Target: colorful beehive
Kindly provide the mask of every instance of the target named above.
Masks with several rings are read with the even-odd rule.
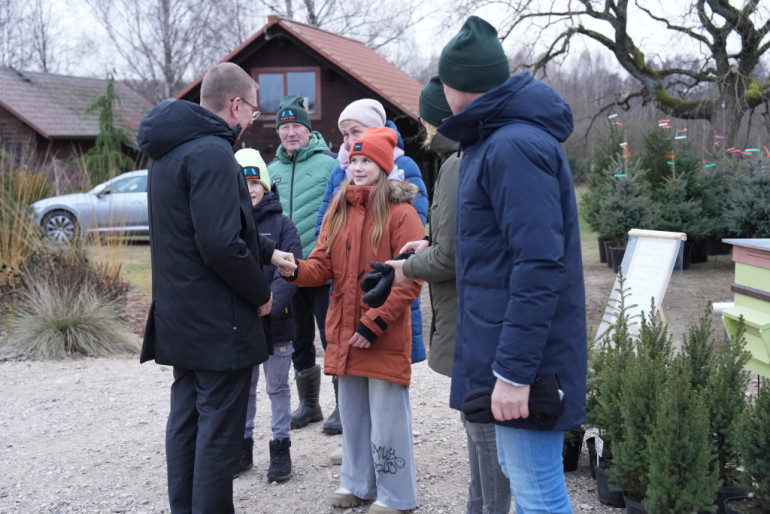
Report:
[[[770,378],[770,239],[724,239],[723,242],[733,245],[732,259],[735,263],[735,282],[731,287],[735,301],[734,306],[723,311],[722,317],[726,330],[731,337],[735,334],[740,316],[744,317],[746,345],[752,356],[746,367],[757,374]]]

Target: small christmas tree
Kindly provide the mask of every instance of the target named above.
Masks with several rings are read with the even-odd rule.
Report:
[[[621,433],[613,443],[613,466],[611,474],[611,482],[625,492],[627,496],[639,502],[645,497],[649,479],[650,453],[648,448],[650,432],[656,423],[658,397],[666,386],[667,365],[672,353],[672,341],[665,325],[659,318],[652,304],[649,317],[643,314],[639,338],[637,342],[635,355],[630,359],[624,375],[620,398],[621,426]]]
[[[708,411],[700,393],[691,386],[693,377],[688,356],[680,353],[670,364],[667,375],[666,386],[659,391],[655,422],[647,439],[647,449],[649,461],[648,486],[643,504],[649,512],[664,514],[675,514],[685,512],[716,512],[714,498],[721,482],[712,466],[714,455],[709,433]]]
[[[749,406],[741,416],[737,441],[737,446],[742,458],[743,471],[741,475],[741,482],[746,489],[753,493],[752,501],[756,504],[757,512],[770,512],[770,451],[770,385],[764,383],[753,405]]]

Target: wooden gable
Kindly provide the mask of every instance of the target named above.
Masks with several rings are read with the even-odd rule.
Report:
[[[433,163],[433,155],[422,149],[422,129],[419,123],[418,103],[422,85],[361,42],[325,31],[316,27],[271,16],[268,23],[221,61],[238,63],[258,81],[260,73],[315,70],[317,74],[315,111],[310,113],[313,130],[320,132],[333,151],[337,151],[342,143],[342,137],[337,125],[339,114],[350,102],[363,98],[375,98],[383,104],[388,118],[396,124],[405,144],[405,153],[420,165],[430,192],[430,184],[425,172]],[[258,149],[268,161],[273,158],[280,143],[275,127],[275,112],[266,112],[264,100],[260,99],[261,117],[243,136],[241,144]],[[201,76],[176,97],[199,103]]]

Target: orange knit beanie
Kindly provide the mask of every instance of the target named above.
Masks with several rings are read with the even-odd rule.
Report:
[[[360,138],[354,141],[349,157],[351,158],[356,155],[364,155],[376,163],[385,173],[390,174],[394,166],[394,150],[397,143],[397,133],[388,127],[369,127]]]

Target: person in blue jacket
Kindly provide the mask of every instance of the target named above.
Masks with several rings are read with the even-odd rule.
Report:
[[[460,143],[463,153],[459,176],[455,237],[458,313],[450,401],[452,408],[460,409],[467,394],[485,388],[491,389],[491,409],[496,425],[498,460],[509,479],[518,512],[572,513],[564,478],[561,452],[564,431],[578,427],[585,419],[587,356],[585,298],[577,209],[573,181],[561,143],[573,132],[572,109],[553,89],[524,72],[510,77],[509,63],[493,26],[473,15],[443,50],[439,60],[439,74],[452,115],[437,129],[445,136]],[[539,379],[553,377],[554,372],[560,379],[564,410],[549,426],[529,411],[531,386]]]
[[[418,190],[414,205],[424,226],[427,222],[428,206],[427,191],[419,168],[414,160],[404,154],[404,143],[394,123],[386,118],[385,109],[379,101],[372,99],[360,99],[346,106],[339,117],[338,125],[343,137],[343,144],[339,147],[338,158],[339,164],[331,171],[318,213],[315,231],[317,239],[324,214],[343,181],[349,177],[349,154],[352,142],[359,138],[368,127],[387,127],[395,131],[398,137],[394,154],[396,170],[388,176],[390,180],[405,180],[417,186]],[[426,359],[422,328],[423,324],[419,297],[411,304],[412,328],[412,363],[418,363]]]
[[[270,464],[267,473],[268,482],[282,482],[290,479],[292,467],[290,454],[291,396],[289,377],[292,362],[293,344],[297,334],[292,306],[292,300],[297,290],[296,286],[284,280],[274,265],[265,263],[263,269],[270,286],[272,301],[269,317],[262,319],[270,355],[267,361],[263,363],[266,391],[270,400],[272,438],[269,442]],[[266,164],[256,149],[244,148],[235,152],[235,158],[241,166],[247,183],[253,208],[253,214],[259,235],[275,242],[277,249],[292,253],[296,259],[302,259],[302,247],[298,230],[294,224],[283,212],[276,187],[272,186]],[[257,389],[260,373],[260,365],[253,367],[244,433],[243,447],[237,471],[237,476],[253,466],[253,433],[257,402]]]

